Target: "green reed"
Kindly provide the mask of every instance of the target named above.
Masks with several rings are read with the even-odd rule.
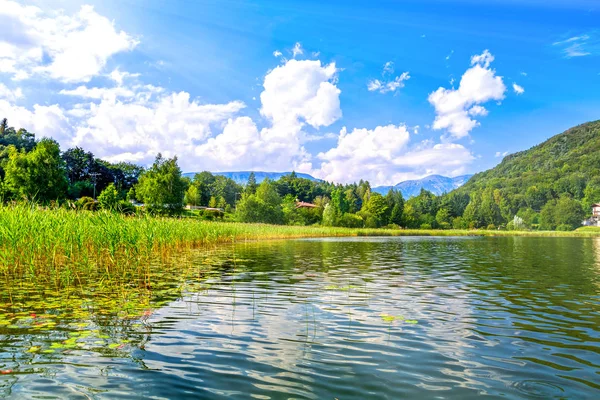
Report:
[[[282,226],[205,221],[192,218],[177,218],[149,216],[127,216],[115,213],[66,210],[61,208],[48,209],[26,204],[0,206],[0,275],[8,280],[12,278],[28,278],[50,283],[56,286],[76,284],[80,285],[91,280],[101,280],[126,282],[133,279],[147,279],[150,265],[190,249],[214,246],[219,244],[269,239],[338,236],[410,236],[518,235],[551,236],[599,236],[600,232],[595,231],[561,232],[519,232],[451,230],[447,231],[421,230],[354,229],[311,226]]]

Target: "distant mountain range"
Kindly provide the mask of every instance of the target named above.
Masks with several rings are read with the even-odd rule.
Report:
[[[466,175],[450,178],[438,175],[433,175],[417,180],[410,180],[398,183],[394,186],[380,186],[372,188],[372,191],[386,195],[392,187],[393,188],[402,192],[403,197],[407,199],[418,195],[422,188],[427,190],[436,195],[447,193],[463,185],[470,179],[472,175]],[[247,183],[249,176],[252,171],[236,171],[234,172],[213,172],[214,175],[219,175],[224,176],[233,180],[240,185],[244,185]],[[261,182],[265,179],[277,180],[283,176],[291,174],[291,172],[274,172],[254,171],[257,183]],[[296,173],[297,177],[308,179],[312,181],[322,181],[308,174],[302,173]],[[183,173],[183,175],[192,179],[196,172]]]
[[[436,175],[432,175],[418,180],[410,180],[401,182],[393,186],[380,186],[372,188],[373,193],[374,192],[380,193],[384,195],[388,193],[391,188],[400,191],[405,199],[416,196],[420,193],[421,189],[424,189],[429,191],[436,195],[439,195],[450,192],[466,183],[473,175],[464,175],[452,178]]]
[[[274,172],[252,171],[237,171],[233,172],[210,172],[214,175],[224,176],[231,179],[237,183],[237,184],[244,185],[247,183],[250,173],[254,172],[257,184],[260,183],[267,178],[271,180],[277,180],[282,177],[290,174],[293,172]],[[312,181],[320,181],[319,179],[315,178],[308,174],[295,172],[298,177],[308,179]],[[183,175],[192,179],[197,172],[191,172],[189,173],[184,173]]]

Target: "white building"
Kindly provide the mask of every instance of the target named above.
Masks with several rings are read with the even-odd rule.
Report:
[[[592,207],[592,216],[588,219],[584,221],[583,220],[583,225],[586,226],[600,226],[600,204],[593,204]]]

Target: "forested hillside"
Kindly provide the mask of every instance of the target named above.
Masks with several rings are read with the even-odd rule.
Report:
[[[456,190],[455,194],[469,195],[471,202],[480,203],[491,199],[498,205],[500,215],[496,215],[494,222],[510,222],[514,215],[519,215],[529,224],[541,223],[546,228],[554,228],[564,222],[551,217],[551,213],[566,213],[569,208],[578,208],[574,201],[579,202],[585,215],[591,213],[591,203],[600,202],[600,120],[577,126],[551,138],[545,142],[528,150],[507,156],[499,165],[492,169],[475,175],[463,186]],[[562,204],[567,210],[557,211]],[[578,220],[579,214],[571,217]]]

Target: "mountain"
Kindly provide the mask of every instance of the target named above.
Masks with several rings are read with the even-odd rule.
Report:
[[[374,187],[372,191],[380,193],[384,195],[388,193],[391,188],[400,191],[405,199],[416,196],[420,193],[421,189],[424,189],[429,191],[436,195],[440,195],[451,191],[458,188],[466,183],[470,179],[472,175],[465,175],[452,178],[436,175],[432,175],[418,180],[410,180],[401,182],[393,186],[384,186]]]
[[[474,175],[466,184],[455,191],[452,195],[469,195],[472,202],[478,203],[490,199],[497,203],[505,220],[509,220],[516,214],[524,216],[541,211],[540,222],[547,229],[554,229],[556,224],[560,225],[562,218],[570,212],[574,213],[572,219],[562,224],[576,226],[580,213],[591,214],[591,204],[600,202],[600,120],[580,125],[552,137],[546,141],[528,150],[506,156],[499,165],[489,170]]]
[[[213,175],[219,175],[224,176],[233,180],[238,184],[243,185],[247,183],[249,175],[254,172],[256,178],[256,182],[260,183],[267,178],[271,180],[277,180],[282,177],[290,174],[293,172],[274,172],[252,171],[236,171],[232,172],[212,172]],[[308,179],[312,181],[320,181],[319,179],[315,178],[308,174],[295,172],[299,178],[303,178]],[[192,179],[197,172],[190,172],[188,173],[184,173],[183,175]]]
[[[459,191],[466,193],[483,189],[490,186],[508,192],[525,195],[527,190],[533,186],[542,191],[547,190],[553,192],[547,194],[555,197],[564,193],[569,193],[576,198],[582,198],[585,187],[590,183],[594,183],[600,179],[600,120],[580,125],[552,137],[546,141],[528,150],[519,152],[506,156],[499,165],[489,170],[474,175]]]

